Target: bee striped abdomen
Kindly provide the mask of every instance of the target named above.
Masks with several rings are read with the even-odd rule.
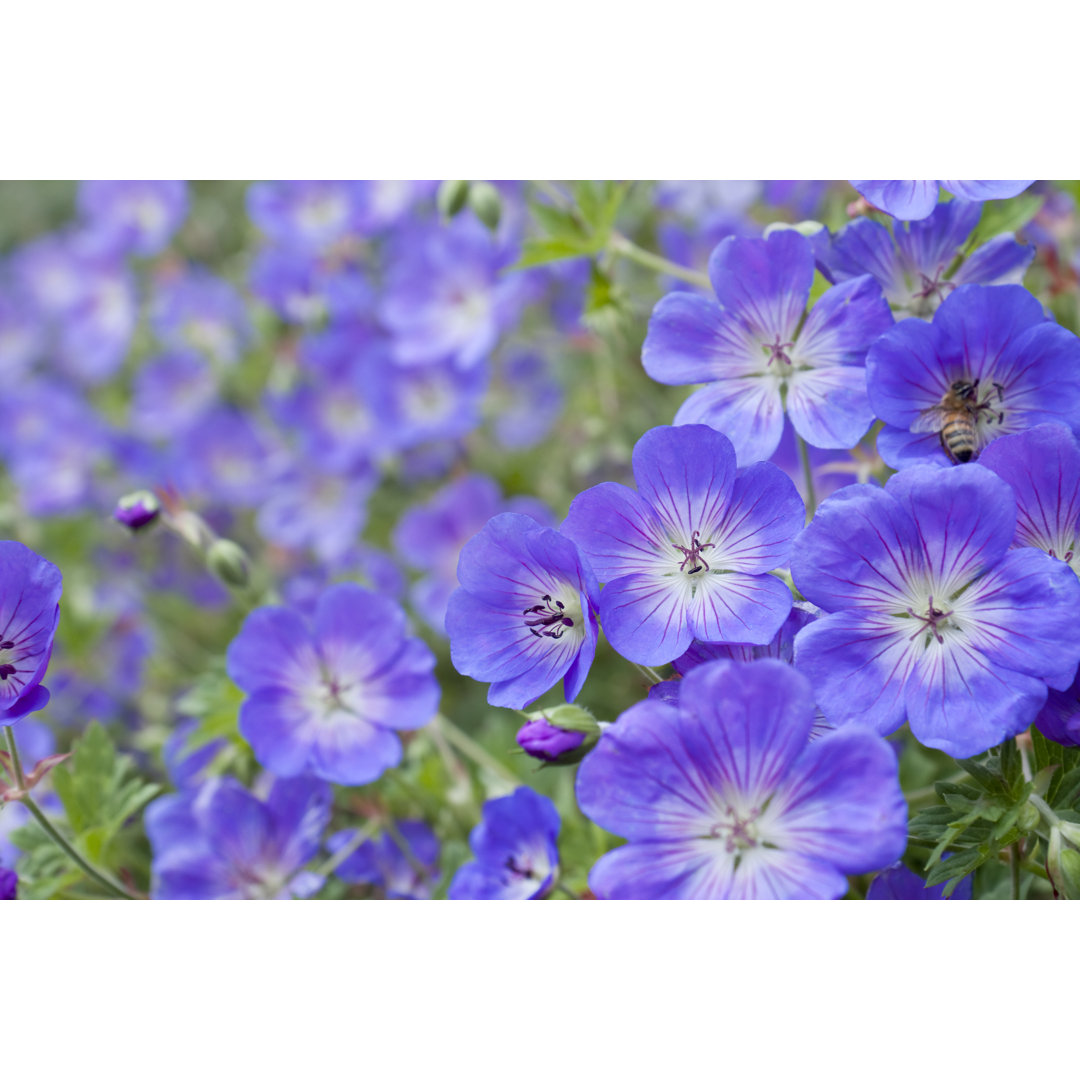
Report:
[[[961,463],[969,462],[975,451],[976,432],[973,418],[965,413],[949,417],[941,427],[940,436],[943,447],[954,460]]]

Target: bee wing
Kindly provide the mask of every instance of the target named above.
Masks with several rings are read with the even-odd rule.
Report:
[[[911,426],[910,431],[914,433],[937,433],[941,431],[944,421],[945,411],[939,406],[933,406],[922,411]]]

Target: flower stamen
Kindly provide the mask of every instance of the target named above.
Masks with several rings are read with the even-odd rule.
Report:
[[[710,571],[709,564],[701,553],[707,549],[716,547],[712,542],[703,544],[699,541],[700,530],[696,530],[692,533],[690,549],[674,543],[673,548],[685,556],[679,566],[680,571],[686,570],[688,562],[691,566],[687,573],[691,575],[703,570]]]
[[[534,616],[534,618],[525,618],[525,625],[535,637],[545,636],[556,640],[562,637],[566,629],[574,626],[574,620],[566,615],[565,606],[561,601],[553,600],[550,595],[546,594],[541,598],[543,602],[523,611],[523,616]],[[545,629],[535,629],[541,626]]]

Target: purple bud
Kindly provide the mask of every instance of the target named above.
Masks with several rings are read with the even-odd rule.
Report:
[[[17,899],[16,893],[17,891],[18,877],[15,871],[0,867],[0,900],[13,900]]]
[[[114,513],[114,519],[134,531],[140,530],[153,522],[159,515],[161,507],[158,498],[148,491],[139,491],[121,498]]]
[[[552,725],[544,717],[526,723],[517,733],[517,742],[529,755],[544,761],[553,762],[563,755],[578,748],[585,740],[585,732],[566,731]]]

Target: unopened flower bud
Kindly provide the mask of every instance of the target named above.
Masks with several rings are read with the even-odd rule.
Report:
[[[1068,845],[1068,837],[1063,837],[1063,826],[1072,826],[1074,823],[1058,821],[1051,829],[1047,858],[1047,869],[1055,890],[1059,895],[1071,900],[1080,899],[1080,851]]]
[[[133,531],[137,531],[153,523],[159,516],[161,509],[160,502],[154,494],[148,491],[141,490],[125,496],[119,500],[113,515],[115,520],[126,526]]]
[[[501,217],[502,207],[501,198],[497,189],[490,183],[486,181],[475,181],[470,186],[468,192],[468,200],[470,207],[481,222],[493,231],[497,230]]]
[[[518,731],[517,742],[531,756],[548,763],[571,764],[582,759],[599,737],[601,726],[587,710],[575,705],[565,704],[552,709],[535,712],[528,715],[528,722]]]
[[[579,748],[586,738],[585,733],[565,731],[550,724],[547,720],[540,718],[526,723],[517,733],[517,742],[530,756],[546,762],[554,762]]]
[[[454,218],[465,206],[470,194],[470,182],[466,180],[445,180],[440,185],[437,195],[437,206],[440,214],[446,219]]]
[[[246,588],[250,580],[250,565],[247,555],[239,545],[228,539],[218,538],[209,547],[206,558],[208,568],[224,583],[233,588]]]

